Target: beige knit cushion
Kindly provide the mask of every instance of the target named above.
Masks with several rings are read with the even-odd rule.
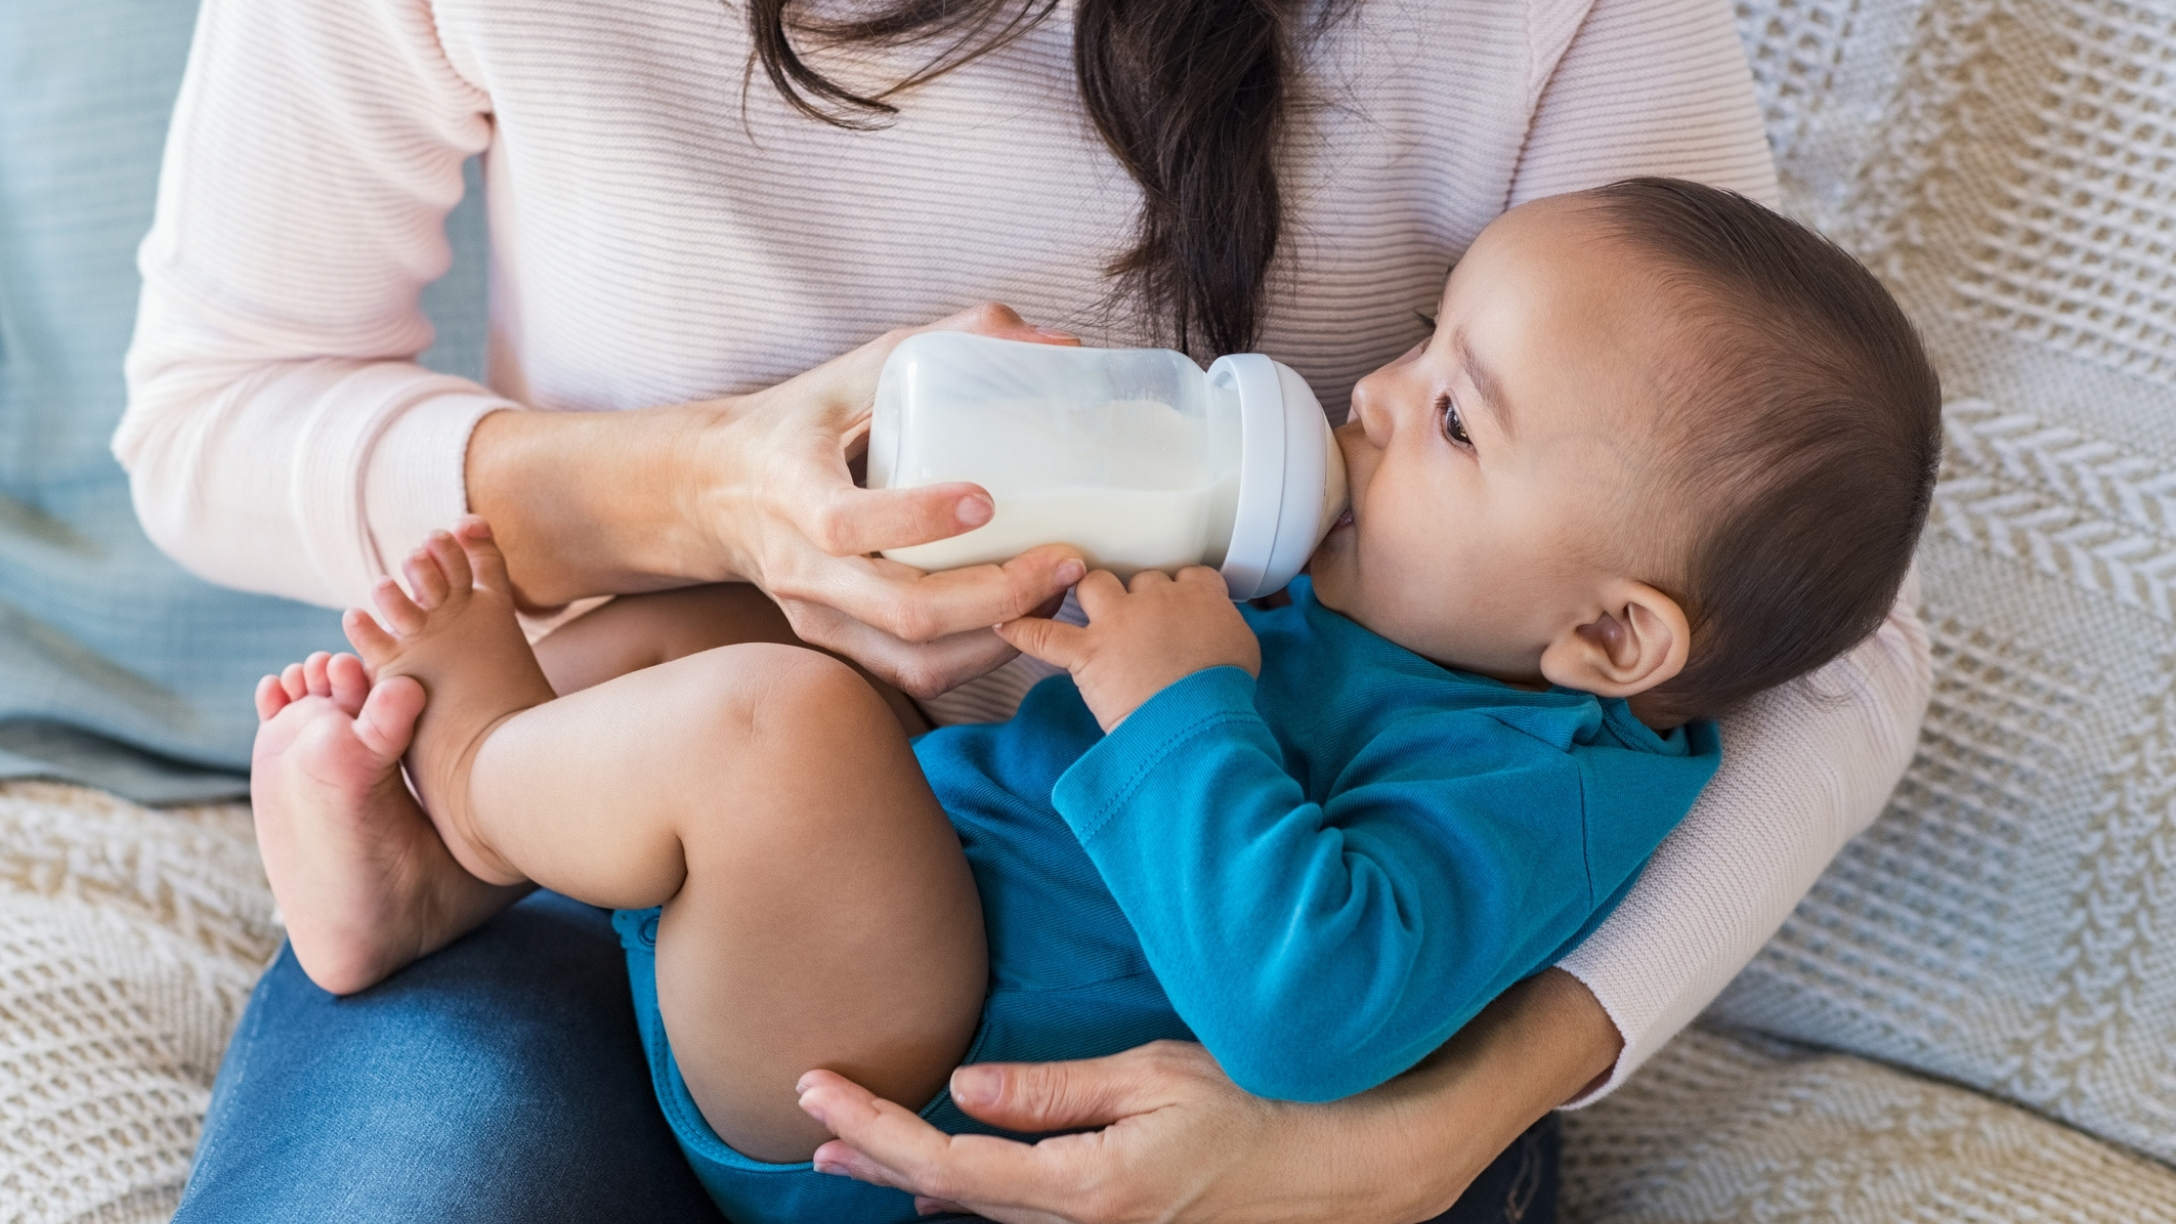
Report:
[[[1850,1224],[2165,1224],[2176,1219],[2176,1172],[2133,1153],[1968,1090],[1907,1075],[1857,1058],[1695,1028],[1674,1041],[1617,1094],[1588,1110],[1566,1115],[1563,1219],[1614,1224]]]
[[[1949,395],[1945,468],[1922,558],[1938,681],[1920,752],[1886,816],[1844,854],[1710,1017],[1912,1068],[1993,1093],[2165,1161],[2176,1161],[2176,5],[2166,0],[1760,0],[1739,5],[1792,209],[1871,261],[1925,329]]]
[[[165,1220],[175,1207],[224,1045],[248,993],[279,939],[245,807],[231,806],[154,812],[81,788],[39,783],[0,784],[0,1221],[79,1221],[112,1224]]]

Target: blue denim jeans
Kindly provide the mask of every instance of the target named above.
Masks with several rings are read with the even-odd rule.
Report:
[[[655,1101],[637,1032],[622,949],[606,912],[541,892],[514,906],[486,926],[368,992],[338,999],[310,984],[290,952],[283,952],[255,990],[221,1068],[177,1224],[315,1221],[496,1224],[638,1220],[658,1224],[718,1224],[722,1219],[689,1169]],[[1438,1224],[1546,1224],[1554,1218],[1557,1141],[1552,1117],[1516,1142]]]

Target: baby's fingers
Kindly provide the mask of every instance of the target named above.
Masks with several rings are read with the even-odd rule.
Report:
[[[1023,617],[995,626],[995,631],[1005,642],[1022,653],[1055,666],[1071,670],[1085,655],[1087,636],[1082,628],[1058,621],[1036,617]]]
[[[1074,589],[1081,608],[1091,623],[1105,616],[1123,600],[1127,593],[1127,587],[1109,570],[1096,570],[1089,573],[1077,583]]]
[[[1197,587],[1207,590],[1213,590],[1218,596],[1229,598],[1229,587],[1220,571],[1206,566],[1191,566],[1178,571],[1175,580],[1180,586]]]

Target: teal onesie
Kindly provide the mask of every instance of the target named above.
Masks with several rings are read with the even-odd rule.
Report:
[[[1105,736],[1066,676],[1036,686],[1009,723],[946,728],[918,738],[914,751],[959,834],[982,897],[991,961],[989,996],[967,1062],[1100,1057],[1159,1037],[1199,1040],[1240,1087],[1262,1096],[1320,1102],[1361,1092],[1406,1071],[1511,984],[1556,962],[1607,915],[1719,765],[1720,739],[1706,721],[1661,734],[1638,722],[1625,703],[1570,690],[1530,691],[1435,665],[1322,606],[1303,577],[1284,608],[1243,611],[1262,644],[1260,677],[1229,667],[1206,669],[1168,686]],[[659,1100],[698,1176],[735,1223],[916,1220],[910,1197],[792,1165],[756,1163],[727,1147],[702,1120],[673,1062],[654,998],[655,910],[617,914]],[[947,1132],[984,1131],[940,1094],[921,1113]]]

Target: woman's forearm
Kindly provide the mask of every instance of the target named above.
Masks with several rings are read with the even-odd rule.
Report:
[[[1448,1209],[1476,1176],[1535,1121],[1608,1075],[1623,1044],[1620,1034],[1593,994],[1573,976],[1554,968],[1509,988],[1439,1050],[1402,1077],[1336,1107],[1351,1113],[1326,1125],[1348,1130],[1382,1152],[1376,1166],[1388,1182],[1413,1187],[1412,1219],[1428,1219]]]
[[[1614,1080],[1630,1073],[1713,1000],[1785,920],[1840,848],[1875,819],[1913,754],[1931,686],[1928,641],[1916,614],[1917,580],[1909,577],[1886,623],[1858,648],[1799,682],[1758,696],[1721,722],[1725,760],[1683,824],[1663,842],[1618,910],[1560,965],[1584,982],[1614,1018],[1628,1043]]]
[[[736,578],[705,539],[687,492],[701,483],[692,469],[705,432],[727,410],[723,401],[622,412],[501,411],[482,418],[470,439],[465,466],[469,508],[489,521],[505,553],[520,600],[532,608],[550,608],[592,595],[626,594]]]

